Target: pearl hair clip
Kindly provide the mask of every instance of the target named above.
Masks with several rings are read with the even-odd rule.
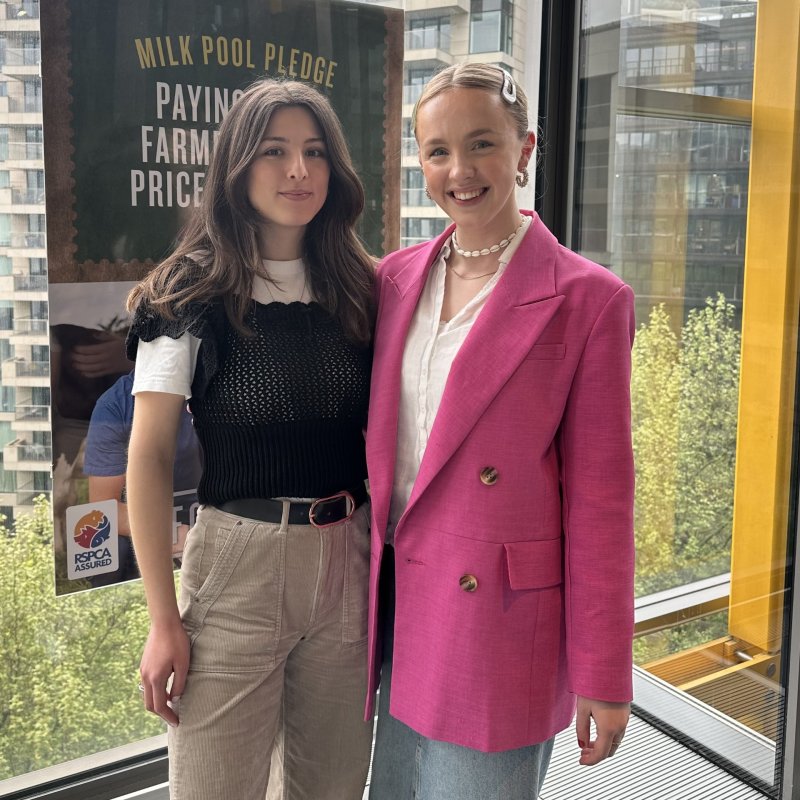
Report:
[[[508,103],[513,105],[517,99],[517,95],[516,86],[512,77],[508,71],[501,67],[499,67],[504,76],[503,85],[501,91],[502,98]]]

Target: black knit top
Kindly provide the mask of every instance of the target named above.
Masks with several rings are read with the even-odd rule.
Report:
[[[134,359],[139,340],[150,341],[164,334],[176,339],[187,331],[201,340],[189,404],[203,452],[203,471],[198,490],[199,502],[214,505],[242,497],[323,497],[361,484],[366,476],[363,431],[366,423],[371,359],[371,349],[353,344],[345,336],[337,320],[317,303],[253,303],[245,321],[255,336],[241,336],[229,322],[220,298],[205,304],[190,305],[176,320],[165,320],[144,303],[137,309],[128,338],[128,356]]]

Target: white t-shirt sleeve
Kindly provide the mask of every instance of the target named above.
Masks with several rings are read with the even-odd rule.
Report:
[[[191,386],[194,375],[201,340],[187,332],[177,339],[166,336],[160,336],[149,342],[139,341],[137,351],[132,394],[149,391],[183,395],[188,400],[191,396]]]

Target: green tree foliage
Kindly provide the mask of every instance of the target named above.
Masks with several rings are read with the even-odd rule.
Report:
[[[637,543],[637,595],[648,594],[730,570],[730,558],[740,350],[740,338],[733,305],[721,295],[707,300],[705,308],[691,310],[679,337],[671,330],[664,306],[653,307],[648,321],[639,328],[633,350],[632,397],[633,439],[637,473],[635,522]]]
[[[705,308],[691,311],[682,335],[680,364],[681,372],[678,447],[678,491],[675,522],[675,552],[680,553],[686,581],[730,571],[730,559],[737,424],[741,337],[735,325],[735,309],[721,294],[715,300],[708,300]]]
[[[648,321],[637,332],[632,353],[632,369],[631,388],[633,447],[636,467],[635,521],[637,555],[637,595],[648,594],[660,588],[662,575],[672,563],[675,496],[677,485],[676,467],[678,442],[679,346],[677,338],[670,328],[669,317],[661,304],[653,308]]]
[[[0,695],[0,780],[158,734],[164,730],[158,719],[143,710],[137,687],[138,663],[149,623],[140,583],[129,584],[56,598],[53,585],[52,528],[50,506],[40,497],[31,516],[20,516],[13,530],[0,526]]]

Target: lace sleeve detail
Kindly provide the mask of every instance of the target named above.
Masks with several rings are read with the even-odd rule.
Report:
[[[220,298],[213,300],[189,304],[181,309],[174,319],[166,319],[149,304],[143,302],[136,309],[127,337],[126,346],[128,358],[135,361],[139,342],[150,342],[163,335],[177,340],[187,332],[201,341],[191,386],[193,397],[202,397],[209,383],[216,373],[227,346],[225,309]]]

